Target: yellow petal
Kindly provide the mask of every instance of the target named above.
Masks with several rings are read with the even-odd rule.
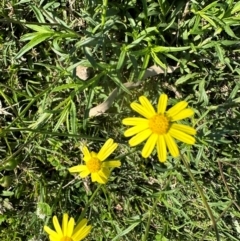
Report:
[[[91,159],[91,155],[87,147],[85,145],[82,149],[82,152],[84,156],[84,160],[86,160]]]
[[[99,176],[97,172],[93,173],[91,173],[91,178],[92,182],[96,182],[98,178],[98,176]]]
[[[105,184],[107,181],[108,180],[102,177],[96,172],[97,173],[93,173],[91,174],[92,182],[97,182],[101,184]]]
[[[137,103],[131,103],[131,105],[130,105],[132,109],[141,115],[148,119],[152,117],[153,116],[152,112],[147,109],[141,105]]]
[[[144,96],[140,96],[139,99],[140,102],[143,107],[150,112],[152,116],[155,115],[156,115],[156,113],[152,105],[148,99]]]
[[[171,128],[184,132],[187,134],[194,135],[196,134],[196,130],[195,129],[191,127],[186,125],[173,123],[171,126]]]
[[[74,230],[74,232],[72,236],[72,239],[75,240],[79,241],[85,238],[89,233],[91,229],[91,226],[87,226],[87,221],[88,221],[87,219],[83,219],[76,227]]]
[[[103,146],[97,155],[97,157],[100,161],[104,161],[107,157],[113,153],[116,148],[117,148],[118,144],[113,142],[113,139],[108,139]]]
[[[142,150],[142,156],[145,158],[149,157],[151,154],[155,146],[158,139],[158,135],[154,133],[148,138],[148,139]]]
[[[67,235],[68,221],[68,214],[66,213],[64,213],[62,220],[62,226],[63,236],[66,236]]]
[[[186,101],[182,101],[178,103],[168,110],[166,113],[169,118],[171,118],[176,115],[181,111],[187,107],[188,103]]]
[[[168,96],[165,94],[161,94],[159,98],[158,105],[158,114],[164,114],[166,110],[168,100]]]
[[[171,117],[171,121],[173,121],[171,122],[181,120],[189,117],[193,115],[194,115],[194,111],[192,109],[186,108],[188,109],[185,109],[181,111],[177,114]]]
[[[165,134],[164,137],[165,141],[169,151],[173,157],[175,157],[179,156],[179,150],[174,139],[169,135],[171,134]]]
[[[110,174],[110,172],[108,168],[102,168],[98,173],[101,178],[102,176],[102,178],[107,180],[109,178]]]
[[[55,215],[53,218],[53,224],[56,231],[58,235],[63,236],[63,233],[61,228],[57,217]]]
[[[133,126],[136,125],[141,125],[148,124],[148,120],[143,118],[133,117],[131,118],[126,118],[122,120],[122,124],[127,125]]]
[[[91,173],[88,169],[87,167],[87,169],[79,173],[79,175],[81,178],[85,178],[87,176]]]
[[[135,146],[139,144],[149,137],[152,133],[153,132],[149,129],[147,129],[139,133],[133,137],[129,140],[129,145],[131,146]]]
[[[102,163],[102,167],[106,167],[111,168],[120,167],[121,166],[121,162],[117,160],[110,160],[112,161],[107,161]]]
[[[164,162],[166,161],[167,155],[166,143],[163,135],[160,135],[158,138],[157,144],[157,148],[158,156],[160,162]]]
[[[50,241],[62,240],[60,239],[63,237],[58,237],[57,240],[55,236],[50,235],[49,237]]]
[[[148,125],[149,120],[148,122],[142,125],[138,125],[130,128],[124,132],[124,136],[127,137],[133,136],[134,135],[140,132],[141,132],[146,129],[149,128],[149,123]]]
[[[90,233],[92,226],[88,225],[90,226],[87,226],[84,228],[78,231],[73,237],[74,237],[73,240],[77,240],[80,241],[82,240]]]
[[[169,132],[168,133],[173,137],[178,140],[183,142],[187,144],[191,144],[191,145],[195,144],[195,138],[181,131],[177,130],[173,128],[170,128]]]
[[[71,217],[68,223],[67,231],[67,235],[65,236],[70,237],[72,237],[73,232],[74,228],[74,223],[75,223],[73,218]]]
[[[68,169],[70,171],[68,172],[75,173],[81,172],[86,170],[87,170],[87,169],[86,165],[76,165],[78,166],[74,166]]]
[[[54,231],[47,226],[44,226],[44,231],[50,235],[51,236],[55,238],[56,240],[61,238],[61,236],[60,236]]]
[[[77,232],[85,227],[86,227],[88,220],[86,219],[82,219],[77,225],[74,230],[74,233],[72,237],[74,240],[74,236]]]

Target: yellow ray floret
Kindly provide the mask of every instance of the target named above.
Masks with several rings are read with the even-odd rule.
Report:
[[[168,98],[166,94],[160,95],[157,107],[157,113],[154,109],[152,105],[148,99],[144,96],[139,97],[140,104],[136,103],[131,103],[131,108],[139,114],[145,118],[137,117],[132,117],[123,119],[122,122],[125,125],[132,126],[123,133],[127,137],[132,137],[129,141],[130,146],[135,146],[141,143],[146,140],[146,144],[144,146],[142,150],[142,156],[145,158],[149,157],[156,146],[159,160],[162,162],[166,161],[167,155],[167,148],[173,157],[179,156],[179,150],[175,141],[175,139],[191,145],[195,144],[195,139],[193,135],[197,134],[195,129],[189,126],[181,124],[175,123],[174,122],[190,117],[194,114],[193,110],[187,107],[188,103],[185,101],[181,101],[168,110],[166,111],[167,106]]]

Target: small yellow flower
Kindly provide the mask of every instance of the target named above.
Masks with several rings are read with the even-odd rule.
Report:
[[[118,167],[121,166],[121,162],[118,160],[104,161],[108,158],[107,157],[111,155],[117,147],[119,145],[116,143],[114,143],[113,139],[108,139],[102,147],[98,153],[92,152],[90,153],[87,147],[85,145],[82,150],[84,156],[83,160],[85,161],[86,165],[79,165],[69,168],[70,173],[79,173],[80,177],[84,178],[90,174],[91,174],[92,183],[93,182],[97,182],[102,184],[106,183],[109,177],[110,173],[110,168]]]
[[[129,141],[130,146],[135,146],[147,139],[146,143],[142,150],[142,156],[145,158],[149,157],[153,150],[156,144],[157,146],[158,159],[162,162],[166,161],[167,155],[167,148],[173,157],[179,156],[179,150],[174,139],[174,138],[188,144],[194,145],[196,139],[190,135],[196,135],[196,130],[193,128],[186,125],[175,123],[174,122],[178,121],[191,116],[194,114],[193,110],[186,108],[188,104],[185,100],[178,103],[167,111],[166,110],[168,98],[166,94],[162,94],[159,98],[157,109],[157,114],[152,105],[149,101],[145,96],[141,96],[139,100],[141,104],[135,103],[131,103],[131,108],[137,112],[145,118],[140,118],[136,117],[123,119],[122,122],[125,125],[134,126],[124,132],[124,135],[127,137],[134,136]]]
[[[65,213],[63,216],[62,223],[62,228],[60,225],[58,220],[56,216],[53,217],[53,224],[56,231],[52,230],[48,226],[44,226],[44,231],[48,233],[49,235],[49,240],[52,241],[80,241],[84,239],[89,233],[91,229],[91,225],[87,226],[87,219],[83,219],[74,229],[75,220],[71,217],[68,221],[68,214]]]

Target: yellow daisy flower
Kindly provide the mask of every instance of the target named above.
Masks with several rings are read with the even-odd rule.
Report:
[[[58,220],[56,216],[53,217],[53,224],[56,231],[52,230],[48,226],[44,226],[44,231],[48,233],[49,235],[49,240],[52,241],[80,241],[84,239],[89,233],[91,229],[91,225],[87,226],[87,219],[83,219],[74,229],[74,222],[75,224],[74,218],[71,217],[68,221],[68,214],[64,213],[62,221],[62,226],[61,228]]]
[[[106,183],[109,177],[110,173],[110,168],[119,167],[121,166],[121,162],[118,160],[113,160],[104,162],[107,158],[107,157],[111,155],[117,147],[119,145],[116,143],[114,143],[113,139],[108,139],[102,147],[98,153],[92,152],[90,153],[87,147],[85,145],[82,150],[84,156],[83,160],[85,161],[86,165],[79,165],[69,168],[70,173],[79,173],[80,177],[84,178],[90,174],[91,174],[92,183],[93,182],[97,182],[102,184]]]
[[[141,104],[135,103],[131,103],[131,108],[137,112],[145,118],[141,118],[137,117],[123,119],[122,122],[125,125],[134,126],[123,132],[126,137],[134,136],[129,141],[130,146],[135,146],[147,139],[146,143],[142,150],[142,156],[145,158],[149,157],[153,150],[156,145],[157,147],[158,159],[162,162],[166,161],[167,155],[167,148],[173,157],[179,156],[179,150],[174,139],[174,138],[188,144],[194,145],[196,139],[190,135],[196,135],[196,130],[193,128],[186,125],[180,124],[175,123],[175,122],[191,116],[194,114],[193,110],[186,108],[188,104],[185,100],[178,103],[167,111],[166,110],[168,98],[166,94],[162,94],[159,98],[157,109],[157,114],[152,105],[149,101],[145,96],[141,96],[139,100]]]

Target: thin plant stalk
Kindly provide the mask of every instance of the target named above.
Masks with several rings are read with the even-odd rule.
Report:
[[[77,223],[78,223],[82,220],[86,213],[88,208],[89,208],[90,205],[93,201],[96,195],[101,187],[101,185],[98,185],[98,186],[95,190],[91,197],[87,203],[84,209],[81,213],[79,218],[78,219]]]
[[[203,203],[206,208],[208,214],[212,222],[212,224],[214,228],[216,235],[217,241],[221,241],[220,240],[219,234],[216,222],[214,216],[210,207],[208,204],[208,203],[202,189],[201,188],[198,184],[192,173],[184,156],[180,153],[181,158],[185,167],[187,170],[188,174],[194,183],[202,199]]]

